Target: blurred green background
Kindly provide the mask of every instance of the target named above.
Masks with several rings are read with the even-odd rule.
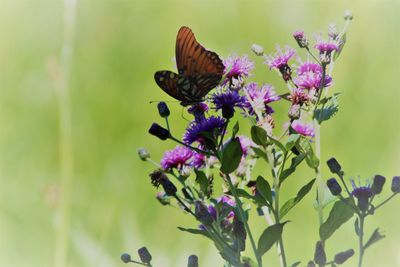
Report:
[[[335,154],[351,177],[372,177],[376,172],[387,176],[400,175],[399,65],[400,55],[400,1],[231,1],[180,1],[88,0],[66,1],[67,5],[61,0],[0,0],[0,266],[121,266],[120,253],[125,251],[135,254],[136,249],[145,244],[153,253],[155,266],[185,266],[187,256],[194,253],[200,256],[201,266],[221,266],[221,261],[207,240],[177,231],[176,226],[196,227],[196,222],[175,208],[161,206],[155,201],[155,191],[147,176],[153,167],[138,160],[136,152],[139,147],[147,147],[158,162],[164,150],[175,146],[170,142],[162,142],[148,135],[146,131],[153,121],[161,122],[157,114],[155,104],[149,104],[149,100],[171,100],[153,81],[153,72],[159,69],[172,69],[176,33],[181,25],[191,26],[201,43],[225,57],[232,53],[247,54],[257,63],[257,80],[274,83],[278,92],[284,92],[284,84],[252,55],[249,49],[252,43],[262,44],[268,54],[277,43],[295,46],[290,33],[300,28],[309,33],[326,30],[329,23],[336,22],[339,28],[343,25],[342,14],[345,9],[352,9],[355,18],[349,29],[348,42],[334,70],[335,90],[343,93],[340,100],[341,110],[334,119],[323,125],[322,134],[323,161]],[[365,266],[400,266],[399,201],[398,197],[367,222],[369,234],[378,225],[388,236],[368,251]],[[299,259],[304,262],[312,257],[317,233],[317,215],[312,206],[311,195],[289,216],[292,222],[286,229],[285,236],[289,262]],[[329,255],[356,246],[352,223],[348,223],[327,243]],[[312,177],[312,172],[304,167],[288,184],[284,194],[291,195],[307,179]],[[171,104],[173,127],[178,134],[183,132],[185,122],[180,118],[181,108],[178,104]],[[59,59],[63,44],[68,46],[68,36],[62,37],[65,29],[74,31],[69,56]],[[252,224],[257,235],[266,224],[261,217],[254,216]],[[71,162],[68,158],[68,124],[61,123],[71,115]],[[276,251],[272,250],[265,257],[266,266],[277,266]],[[287,106],[279,104],[274,106],[282,120]],[[65,13],[72,14],[76,3],[76,18],[63,23]],[[59,92],[64,89],[70,92],[70,101]],[[70,62],[70,75],[65,76],[64,66]],[[356,266],[354,258],[347,266]],[[324,168],[325,179],[330,174]],[[62,251],[67,251],[65,263]],[[267,172],[259,167],[260,174]]]

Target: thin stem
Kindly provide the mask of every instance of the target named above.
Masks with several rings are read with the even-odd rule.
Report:
[[[169,117],[165,117],[166,125],[169,132],[171,132],[168,118]]]
[[[310,56],[311,54],[311,56],[316,62],[320,64],[320,62],[318,58],[316,57],[315,56],[310,50],[309,47],[306,47],[306,49],[309,54]]]
[[[195,151],[195,152],[209,156],[213,156],[209,152],[199,149],[184,143],[181,141],[177,139],[171,135],[169,138],[174,141],[178,143]]]
[[[384,201],[375,207],[375,211],[379,208],[385,204],[390,200],[396,195],[398,194],[396,193],[394,193]]]
[[[131,260],[128,262],[134,263],[140,265],[147,266],[151,267],[153,265],[151,265],[144,263],[133,260]]]
[[[323,209],[322,202],[324,198],[325,183],[324,182],[322,178],[321,168],[321,164],[319,163],[316,169],[315,168],[316,174],[317,193],[318,213],[319,221],[320,225],[322,225],[324,220],[323,215]],[[316,156],[321,162],[321,142],[320,125],[316,119],[313,120],[314,125],[315,137]]]
[[[241,200],[239,198],[235,187],[232,182],[230,177],[229,174],[226,174],[226,179],[228,182],[229,188],[233,195],[235,199],[237,206],[240,218],[243,223],[250,240],[251,245],[257,261],[258,267],[262,267],[262,260],[257,251],[257,248],[248,223],[244,215],[244,212]]]
[[[359,217],[359,258],[358,267],[362,267],[362,264],[364,252],[363,238],[364,236],[364,219],[365,221],[364,211]]]

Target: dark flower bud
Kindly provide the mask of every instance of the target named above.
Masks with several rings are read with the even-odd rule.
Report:
[[[381,193],[386,180],[384,176],[379,175],[375,175],[371,189],[374,194],[379,194]]]
[[[360,186],[362,187],[355,188],[352,193],[357,199],[358,200],[357,204],[359,208],[361,211],[365,211],[368,209],[369,205],[369,200],[372,196],[373,194],[371,188],[368,186]]]
[[[127,263],[131,262],[131,258],[130,254],[126,253],[123,253],[121,256],[121,258],[122,262]]]
[[[330,178],[327,182],[327,186],[329,189],[332,195],[336,196],[341,194],[342,189],[341,187],[335,178]]]
[[[341,252],[335,255],[334,260],[335,263],[340,265],[341,264],[342,264],[347,260],[354,255],[354,250],[352,249],[350,249],[343,252]]]
[[[151,181],[152,185],[158,188],[160,184],[162,184],[164,180],[168,179],[168,177],[160,170],[156,170],[149,174]]]
[[[240,251],[244,251],[245,249],[245,244],[247,235],[246,232],[243,222],[242,222],[235,216],[233,220],[233,234],[235,237],[235,244],[238,250]]]
[[[222,108],[222,114],[223,118],[229,119],[233,117],[234,113],[234,109],[233,106],[225,105]]]
[[[148,157],[149,158],[150,158],[150,154],[148,150],[145,148],[139,148],[138,151],[139,158],[143,161],[146,161]]]
[[[159,102],[157,106],[158,110],[160,116],[164,118],[169,116],[170,115],[170,111],[166,103],[164,102]]]
[[[173,183],[168,179],[167,179],[165,180],[161,183],[161,184],[165,192],[168,196],[175,196],[175,195],[177,191],[177,189]]]
[[[198,257],[195,255],[190,255],[188,259],[188,265],[186,266],[191,267],[197,267],[199,266],[198,261]]]
[[[332,158],[327,161],[327,164],[331,172],[335,174],[342,175],[341,167],[337,160],[334,158]]]
[[[200,201],[196,201],[195,206],[195,214],[197,218],[200,222],[206,226],[210,226],[213,222],[213,218],[209,212],[207,207]]]
[[[392,180],[392,182],[391,189],[393,193],[400,193],[400,176],[394,176]]]
[[[326,263],[326,254],[324,250],[324,246],[322,241],[318,241],[316,244],[315,252],[314,257],[314,262],[319,265],[325,265]]]
[[[166,129],[162,127],[158,124],[157,123],[153,123],[148,132],[152,135],[153,135],[161,139],[161,140],[165,140],[169,138],[170,136],[170,132]]]
[[[302,107],[298,104],[293,104],[295,105],[292,105],[288,113],[289,118],[293,120],[296,120],[300,118],[301,108]]]
[[[147,249],[146,247],[143,247],[138,250],[138,254],[141,260],[141,262],[145,263],[150,264],[151,260],[152,260],[152,256],[151,255]]]

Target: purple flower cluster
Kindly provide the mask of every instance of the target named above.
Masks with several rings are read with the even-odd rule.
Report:
[[[222,114],[224,118],[228,119],[234,116],[234,107],[243,108],[247,99],[243,96],[240,96],[238,92],[229,90],[228,91],[221,93],[212,95],[212,100],[215,106],[216,110],[222,110]]]
[[[297,87],[301,89],[318,91],[321,87],[323,72],[322,67],[318,64],[310,62],[306,62],[299,65],[297,72],[297,76],[293,78],[293,80]],[[331,85],[332,79],[330,76],[326,75],[324,81],[323,87],[327,87]]]
[[[280,99],[280,97],[275,92],[272,86],[265,84],[260,88],[257,83],[249,83],[244,89],[245,94],[247,99],[245,106],[247,110],[248,108],[249,114],[253,115],[258,113],[260,114],[264,113],[269,114],[273,113],[275,111],[268,105],[271,103]]]
[[[297,133],[307,137],[313,137],[315,136],[314,129],[312,123],[309,123],[301,122],[297,120],[296,120],[292,122],[291,126]]]
[[[225,122],[223,118],[212,116],[201,120],[192,122],[188,127],[184,136],[183,141],[187,144],[191,144],[197,142],[202,145],[204,145],[209,136],[216,137],[222,133]],[[204,135],[207,134],[207,137]]]
[[[206,157],[204,155],[197,153],[186,147],[182,146],[177,146],[173,149],[165,152],[162,159],[160,163],[161,167],[165,170],[169,170],[174,169],[182,170],[186,167],[190,167],[201,168],[204,166]]]
[[[264,64],[268,65],[270,69],[275,68],[278,70],[280,70],[285,67],[288,66],[288,62],[296,53],[296,51],[292,48],[288,46],[286,46],[283,50],[280,46],[276,46],[277,52],[272,55],[269,55],[265,56],[265,60]]]

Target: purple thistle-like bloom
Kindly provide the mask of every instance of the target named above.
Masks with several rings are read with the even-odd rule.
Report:
[[[202,154],[194,152],[193,154],[192,161],[191,165],[195,168],[198,169],[203,168],[205,166],[206,156]]]
[[[304,136],[314,137],[315,136],[314,129],[312,123],[306,123],[296,120],[292,122],[291,127],[298,133]]]
[[[238,92],[236,91],[232,91],[228,91],[223,93],[215,94],[212,96],[212,100],[217,110],[222,110],[223,117],[228,119],[232,117],[234,113],[234,107],[236,107],[243,108],[246,101],[246,99],[244,96],[240,96]]]
[[[160,163],[162,168],[165,170],[169,170],[173,168],[176,168],[180,170],[185,166],[189,166],[191,164],[192,158],[194,152],[188,148],[186,147],[180,146],[176,146],[173,150],[169,150],[165,152],[163,157]]]
[[[293,89],[289,97],[293,105],[300,105],[306,104],[310,101],[310,97],[308,93],[304,89],[298,88],[294,88],[296,89]]]
[[[319,40],[318,40],[314,47],[318,50],[320,54],[325,54],[329,55],[334,51],[339,51],[339,45],[334,41],[325,41],[321,39]]]
[[[203,144],[205,140],[203,133],[215,134],[215,130],[217,135],[222,133],[222,128],[225,123],[224,119],[219,117],[211,116],[211,117],[203,119],[199,121],[192,122],[186,130],[186,132],[183,138],[183,140],[186,144],[190,144],[194,142],[198,142],[201,144]]]
[[[281,47],[277,46],[277,48],[276,46],[277,52],[272,55],[269,55],[264,58],[266,59],[264,63],[264,64],[268,65],[270,69],[275,68],[279,70],[281,70],[283,67],[288,66],[288,62],[295,54],[296,53],[294,49],[289,47],[290,46],[285,46],[284,50],[283,51]]]
[[[247,55],[245,55],[241,57],[237,56],[231,56],[222,61],[225,67],[225,71],[226,79],[224,82],[225,84],[233,79],[237,79],[250,76],[250,71],[254,69],[254,62],[249,59]]]
[[[322,73],[323,71],[321,66],[318,64],[311,62],[305,62],[300,64],[300,65],[297,69],[297,77],[293,78],[294,83],[300,88],[310,90],[315,89],[313,90],[317,90],[321,87]],[[332,79],[330,76],[326,75],[325,78],[325,82],[324,87],[327,87],[331,85]]]
[[[369,208],[368,207],[369,198],[372,197],[373,193],[370,185],[369,184],[365,186],[359,186],[357,187],[354,180],[351,180],[351,181],[353,188],[352,195],[357,198],[358,202],[358,208],[359,206],[360,210],[365,211]]]
[[[200,102],[202,103],[197,103],[193,105],[188,108],[188,112],[194,116],[196,121],[199,121],[205,118],[204,114],[209,110],[207,109],[209,109],[207,104]]]
[[[276,94],[272,86],[264,84],[260,89],[256,83],[250,83],[244,89],[246,94],[247,100],[245,106],[249,111],[252,115],[258,112],[262,113],[265,112],[269,114],[273,113],[274,111],[268,104],[275,101],[279,100],[280,96]]]

